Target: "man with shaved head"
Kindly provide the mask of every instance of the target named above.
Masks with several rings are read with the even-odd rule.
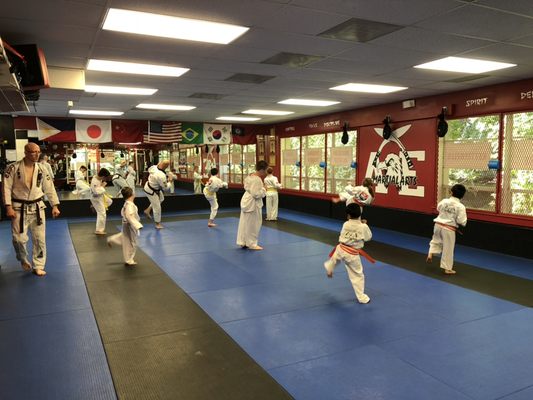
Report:
[[[153,209],[153,217],[156,229],[162,229],[161,220],[161,204],[164,200],[164,196],[163,191],[169,191],[171,186],[170,182],[168,180],[165,170],[169,167],[170,163],[168,160],[164,160],[153,166],[148,169],[149,176],[144,187],[144,191],[147,195],[150,202],[150,206],[144,210],[145,215],[150,219],[152,219],[150,212]]]
[[[3,200],[6,207],[6,215],[12,219],[12,229],[13,243],[17,258],[21,263],[22,268],[27,271],[31,270],[36,276],[46,276],[45,268],[46,258],[45,223],[44,209],[47,207],[43,201],[45,194],[52,208],[52,217],[57,217],[60,213],[58,208],[59,202],[52,178],[46,167],[37,162],[40,154],[40,147],[34,143],[29,143],[24,147],[25,155],[23,159],[9,165],[5,171],[3,183]],[[33,266],[28,259],[27,244],[29,239],[27,231],[31,232],[33,245],[32,256]]]

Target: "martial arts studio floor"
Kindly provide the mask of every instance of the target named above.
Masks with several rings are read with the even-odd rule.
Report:
[[[456,247],[456,276],[445,276],[439,272],[437,258],[431,266],[424,263],[429,239],[373,228],[374,238],[365,248],[378,262],[373,265],[364,260],[369,305],[358,305],[343,266],[338,266],[333,279],[327,279],[322,265],[337,238],[342,222],[281,210],[279,222],[264,223],[260,236],[261,252],[236,248],[237,210],[220,211],[217,228],[207,229],[207,209],[197,213],[164,215],[165,229],[157,232],[147,220],[141,233],[136,268],[124,268],[120,248],[108,249],[104,238],[94,236],[94,219],[47,220],[48,274],[44,279],[22,272],[13,255],[8,221],[0,223],[0,328],[0,399],[259,399],[406,399],[480,399],[532,400],[533,396],[533,263],[529,260],[461,246]],[[108,234],[118,230],[119,219],[108,220]]]

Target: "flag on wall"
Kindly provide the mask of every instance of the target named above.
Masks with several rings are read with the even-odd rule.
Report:
[[[182,144],[203,144],[204,142],[203,127],[203,123],[182,123]]]
[[[111,120],[92,120],[76,119],[76,141],[84,143],[103,143],[112,142],[112,131]]]
[[[139,143],[143,142],[143,136],[147,131],[148,124],[146,120],[112,120],[112,136],[113,142],[118,143]]]
[[[182,141],[182,134],[181,136],[182,125],[180,122],[170,121],[149,121],[149,125],[148,134],[144,136],[144,143],[176,143]]]
[[[76,140],[75,123],[74,119],[62,119],[40,118],[36,118],[37,135],[39,140],[54,142],[73,142]]]
[[[206,144],[231,144],[231,124],[204,124],[204,139]]]

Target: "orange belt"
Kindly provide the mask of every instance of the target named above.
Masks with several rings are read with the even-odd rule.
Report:
[[[438,222],[435,222],[435,224],[447,229],[451,230],[458,233],[462,235],[462,232],[456,227],[442,223]]]
[[[362,249],[356,249],[352,247],[346,245],[342,243],[339,243],[338,245],[333,248],[329,255],[330,259],[332,257],[338,247],[339,247],[344,251],[350,254],[354,255],[358,255],[362,256],[367,259],[370,263],[374,263],[377,261],[374,259],[367,253]]]

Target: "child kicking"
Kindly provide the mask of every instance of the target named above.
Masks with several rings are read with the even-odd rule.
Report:
[[[364,304],[368,303],[370,300],[369,296],[364,293],[364,288],[365,280],[360,255],[364,256],[371,262],[376,262],[367,253],[362,250],[365,242],[370,240],[372,236],[370,229],[360,218],[361,214],[361,209],[359,205],[355,203],[351,203],[346,207],[346,211],[348,219],[343,225],[339,238],[339,243],[334,249],[330,255],[330,259],[324,263],[328,278],[332,278],[334,269],[340,261],[344,262],[358,302]]]
[[[204,188],[203,192],[205,197],[209,202],[211,207],[211,211],[208,223],[208,227],[215,227],[216,225],[214,221],[217,214],[218,208],[217,193],[220,188],[227,188],[228,184],[224,182],[217,176],[218,172],[218,168],[212,168],[210,172],[210,177],[207,183]]]
[[[466,188],[460,184],[455,184],[451,189],[452,196],[439,202],[437,209],[439,213],[438,217],[434,219],[435,224],[433,236],[430,242],[429,250],[427,258],[428,263],[432,262],[433,255],[441,253],[441,258],[440,267],[445,274],[454,274],[457,272],[453,269],[454,255],[454,249],[456,237],[456,232],[459,226],[465,226],[467,222],[466,207],[460,202],[466,192]]]
[[[347,206],[352,203],[357,203],[362,207],[368,205],[372,203],[375,197],[375,190],[373,180],[370,178],[365,178],[360,186],[355,186],[349,185],[344,188],[343,192],[339,193],[339,196],[332,198],[333,203],[346,202]]]
[[[122,245],[123,254],[126,267],[127,266],[133,266],[137,264],[134,259],[137,246],[137,236],[139,235],[139,231],[143,226],[140,222],[140,218],[138,214],[138,208],[134,203],[135,195],[133,189],[129,187],[125,187],[120,190],[122,195],[125,200],[124,205],[121,211],[122,219],[122,232],[116,234],[111,236],[106,241],[111,248],[112,244],[118,245]]]

